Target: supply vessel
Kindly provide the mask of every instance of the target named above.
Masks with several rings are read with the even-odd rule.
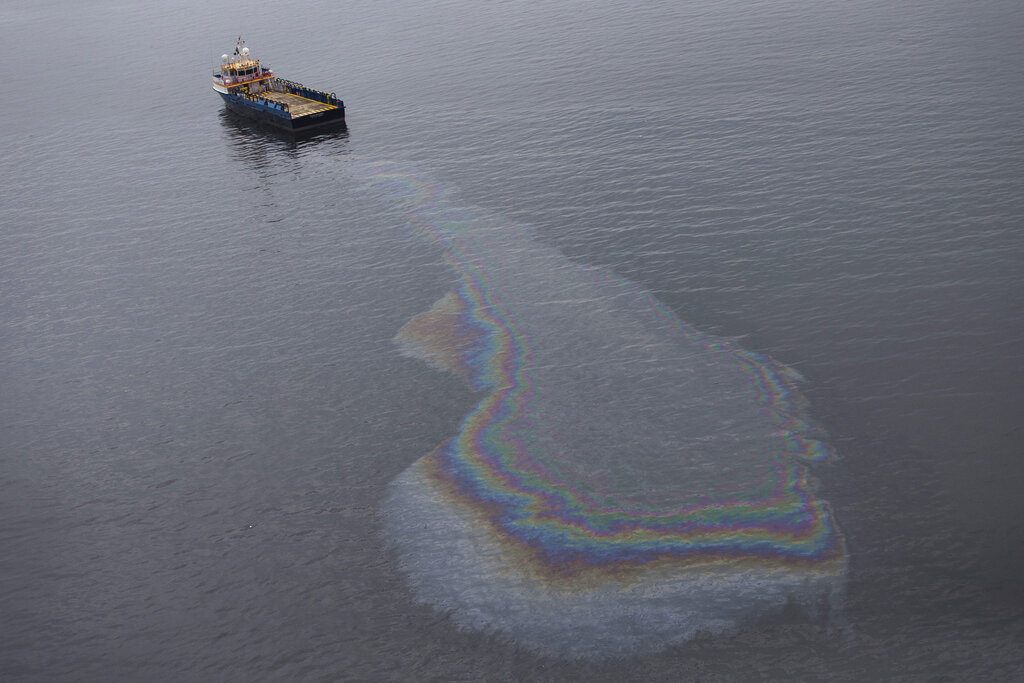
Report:
[[[229,110],[288,132],[296,133],[345,124],[345,104],[332,93],[328,93],[279,77],[269,68],[253,57],[244,42],[239,36],[233,55],[222,55],[220,68],[213,73],[213,89],[220,94]]]

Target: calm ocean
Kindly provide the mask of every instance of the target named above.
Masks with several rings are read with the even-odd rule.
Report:
[[[1024,680],[1024,361],[1024,5],[1017,0],[544,2],[495,0],[251,3],[6,0],[0,6],[0,63],[5,68],[0,164],[0,673],[2,681],[588,681],[903,680]],[[696,578],[633,583],[625,569],[592,591],[562,576],[539,594],[485,537],[490,526],[425,489],[414,465],[454,436],[502,424],[572,492],[610,491],[644,510],[721,501],[766,461],[743,449],[779,419],[782,402],[809,421],[786,438],[835,452],[830,459],[797,452],[784,466],[808,475],[806,501],[824,501],[843,549],[829,574],[809,560],[778,574],[753,559],[740,576],[713,562]],[[348,105],[348,130],[291,142],[229,115],[210,86],[210,72],[239,36],[280,75],[338,94]],[[516,423],[483,412],[485,389],[433,367],[456,363],[394,340],[400,330],[458,286],[482,330],[512,349],[501,380],[536,383],[494,409],[518,410]],[[738,364],[774,397],[724,387]],[[722,544],[743,537],[744,520],[720,532]],[[667,606],[657,617],[632,596]]]

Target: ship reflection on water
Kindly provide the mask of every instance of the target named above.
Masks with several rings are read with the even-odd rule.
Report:
[[[322,149],[325,144],[334,151],[346,152],[349,135],[346,125],[342,121],[339,126],[302,133],[288,133],[223,109],[218,114],[227,149],[231,156],[261,176],[268,172],[278,161],[297,162],[314,148]]]

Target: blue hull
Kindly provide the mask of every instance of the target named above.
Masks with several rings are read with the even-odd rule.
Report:
[[[287,112],[246,99],[223,93],[219,93],[230,111],[266,124],[287,132],[296,133],[344,124],[345,118],[344,106],[295,118],[291,118]]]

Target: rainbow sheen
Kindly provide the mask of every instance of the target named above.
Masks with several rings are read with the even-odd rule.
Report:
[[[443,246],[458,285],[429,311],[411,320],[395,338],[403,352],[462,377],[481,398],[451,438],[396,479],[384,508],[389,529],[418,598],[448,612],[464,627],[505,633],[527,647],[549,655],[592,659],[660,649],[704,631],[724,632],[795,602],[814,615],[830,610],[834,622],[844,585],[846,549],[828,503],[814,496],[809,465],[835,458],[806,417],[796,371],[684,324],[648,291],[597,268],[582,266],[536,240],[528,229],[484,212],[457,207],[445,191],[412,172],[380,164],[362,164],[371,188],[407,210],[422,234]]]

